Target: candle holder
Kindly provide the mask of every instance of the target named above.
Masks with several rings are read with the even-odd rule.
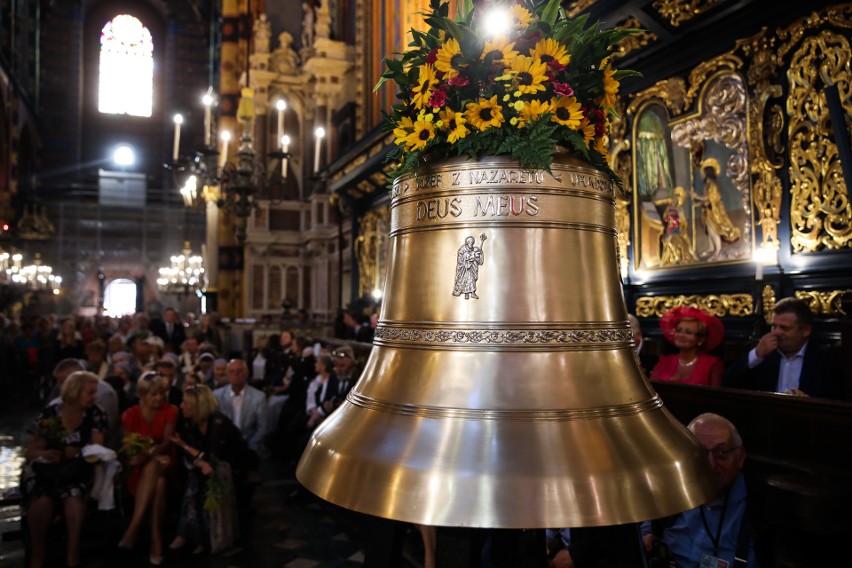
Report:
[[[259,157],[254,148],[252,135],[253,115],[248,104],[241,104],[243,111],[238,113],[241,126],[239,146],[232,159],[228,160],[227,145],[231,138],[224,138],[223,153],[209,146],[196,151],[191,158],[178,156],[178,159],[163,166],[172,173],[173,186],[178,189],[187,207],[201,209],[211,200],[227,214],[236,216],[236,236],[239,244],[245,244],[247,219],[258,206],[258,200],[280,201],[286,191],[285,167],[292,154],[280,149]],[[273,161],[267,169],[267,160]]]

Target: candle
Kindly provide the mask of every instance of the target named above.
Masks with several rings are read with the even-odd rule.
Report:
[[[283,153],[281,171],[282,178],[286,179],[287,175],[287,171],[288,159],[287,155],[289,151],[290,136],[284,134],[280,139],[280,141]]]
[[[287,107],[286,101],[282,99],[279,99],[276,104],[276,107],[278,111],[277,116],[277,138],[280,142],[282,140],[284,129],[284,112]]]
[[[180,134],[181,126],[183,122],[183,117],[179,114],[174,114],[173,120],[175,125],[173,147],[173,162],[177,162],[179,156]]]
[[[214,100],[211,87],[201,100],[204,106],[204,141],[205,147],[211,147],[212,143],[212,107]]]
[[[317,127],[315,131],[316,140],[315,143],[314,169],[314,173],[318,172],[320,167],[320,163],[321,147],[322,141],[325,136],[325,129],[322,127]]]
[[[228,148],[231,135],[229,131],[223,131],[221,135],[222,143],[222,150],[219,157],[219,167],[222,168],[224,167],[227,161]]]

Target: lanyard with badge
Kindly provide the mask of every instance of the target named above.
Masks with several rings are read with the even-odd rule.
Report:
[[[720,514],[719,522],[714,536],[709,526],[704,510],[704,506],[700,507],[700,513],[704,528],[713,545],[713,555],[706,554],[702,554],[700,568],[729,568],[729,562],[718,557],[719,550],[721,539],[721,533],[728,504],[730,491],[726,491],[725,497]]]

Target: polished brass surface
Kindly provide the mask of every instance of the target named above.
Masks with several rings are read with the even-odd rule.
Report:
[[[690,306],[700,308],[718,317],[732,316],[741,317],[748,317],[753,315],[753,299],[751,294],[744,293],[740,294],[692,295],[640,297],[636,298],[636,317],[660,317],[672,308],[682,306]]]
[[[297,478],[306,488],[333,503],[371,515],[427,525],[518,528],[601,526],[661,517],[696,506],[714,494],[715,483],[702,446],[668,413],[640,370],[634,353],[616,262],[614,183],[601,173],[567,157],[559,157],[550,173],[520,170],[516,163],[500,158],[438,162],[396,181],[393,189],[387,282],[374,347],[363,373],[344,404],[316,430],[297,468]]]

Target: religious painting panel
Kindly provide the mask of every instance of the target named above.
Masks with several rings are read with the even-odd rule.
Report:
[[[712,77],[706,82],[696,113],[672,120],[663,102],[651,101],[638,110],[633,123],[634,173],[634,268],[638,270],[663,269],[750,260],[753,238],[746,129],[746,89],[741,77],[732,73],[722,73]]]

